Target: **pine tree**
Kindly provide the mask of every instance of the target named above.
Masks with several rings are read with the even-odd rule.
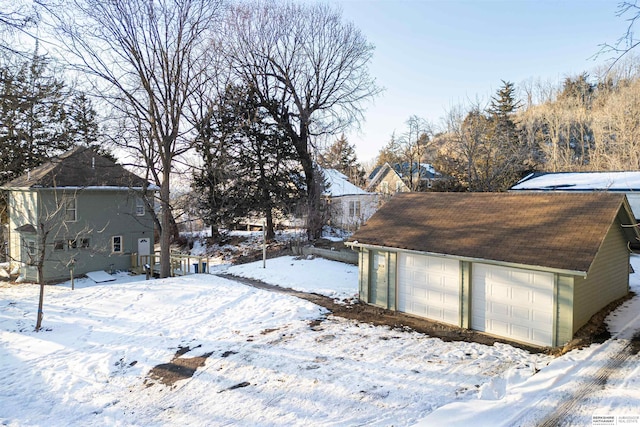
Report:
[[[513,83],[502,80],[503,85],[492,99],[488,111],[494,123],[494,138],[499,139],[507,144],[516,145],[518,144],[517,126],[513,119],[516,112],[520,105],[515,98],[515,88]]]
[[[73,143],[66,126],[66,103],[67,96],[64,82],[48,72],[49,60],[36,52],[30,61],[16,66],[5,64],[0,72],[0,150],[3,154],[0,158],[0,182],[6,182],[41,164],[47,159],[68,149]]]
[[[321,167],[334,169],[342,173],[348,177],[351,182],[362,187],[365,182],[365,171],[358,161],[354,146],[347,141],[346,137],[343,133],[337,140],[321,153],[320,160]]]
[[[275,237],[274,218],[277,211],[288,211],[301,199],[303,179],[296,170],[297,165],[295,148],[287,134],[272,120],[258,100],[255,92],[249,88],[230,85],[216,109],[212,109],[209,119],[200,128],[197,149],[203,158],[205,168],[194,176],[194,187],[201,196],[200,205],[205,221],[214,228],[227,225],[249,215],[265,215],[267,228],[267,239]]]

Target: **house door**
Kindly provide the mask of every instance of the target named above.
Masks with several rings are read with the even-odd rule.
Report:
[[[39,280],[37,270],[37,250],[35,238],[23,238],[22,241],[21,254],[20,254],[23,267],[22,268],[22,273],[27,280]]]
[[[372,251],[371,276],[369,302],[372,304],[383,307],[388,308],[388,287],[387,260],[386,253],[376,251]]]
[[[148,258],[142,258],[142,256],[147,256],[151,254],[151,244],[150,238],[138,238],[138,265],[142,265],[146,263],[153,264]]]

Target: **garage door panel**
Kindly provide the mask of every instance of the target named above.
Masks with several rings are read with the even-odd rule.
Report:
[[[472,303],[471,328],[517,340],[540,345],[552,345],[553,316],[554,298],[553,300],[554,280],[554,274],[483,264],[474,264],[472,274]]]
[[[459,324],[460,295],[459,262],[455,260],[421,255],[401,253],[399,257],[398,280],[398,310],[412,314],[443,322],[455,324]]]

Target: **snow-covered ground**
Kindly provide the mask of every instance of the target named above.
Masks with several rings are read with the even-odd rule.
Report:
[[[640,296],[636,296],[610,316],[611,340],[555,358],[534,354],[503,344],[487,346],[474,343],[446,342],[417,333],[373,326],[330,316],[320,307],[295,297],[253,288],[214,275],[202,274],[170,279],[143,281],[144,277],[119,276],[115,282],[96,284],[87,279],[77,280],[75,291],[68,284],[46,287],[43,332],[34,332],[39,286],[24,284],[0,287],[0,426],[148,426],[175,425],[208,426],[371,425],[480,426],[537,425],[561,408],[568,425],[595,425],[611,416],[640,423],[640,366],[637,353],[621,360],[603,383],[596,380],[640,328]],[[357,275],[349,265],[323,260],[298,260],[288,257],[268,261],[264,270],[261,262],[228,268],[228,272],[261,279],[277,285],[324,293],[339,298],[357,293]],[[180,347],[192,348],[183,358],[211,354],[191,378],[169,387],[147,377],[153,366],[170,362]],[[630,276],[633,290],[640,295],[640,274]],[[634,269],[640,273],[640,257],[633,257]]]

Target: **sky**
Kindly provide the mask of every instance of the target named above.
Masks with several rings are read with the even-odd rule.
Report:
[[[353,22],[376,48],[369,70],[384,91],[365,111],[365,121],[360,128],[346,132],[348,142],[355,144],[358,160],[365,162],[375,157],[394,132],[399,135],[405,131],[407,118],[416,115],[439,127],[448,111],[459,105],[467,105],[478,100],[485,104],[502,84],[502,80],[513,82],[518,86],[525,82],[537,81],[559,83],[567,77],[593,71],[607,64],[611,54],[594,58],[603,43],[614,44],[626,31],[628,16],[617,17],[618,2],[614,0],[569,0],[565,1],[533,0],[465,0],[329,0],[342,10],[344,20]]]

